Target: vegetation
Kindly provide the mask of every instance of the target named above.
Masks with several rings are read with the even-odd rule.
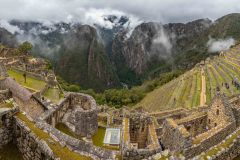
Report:
[[[94,145],[96,146],[103,147],[104,143],[103,143],[106,130],[105,128],[101,127],[99,127],[98,130],[94,136],[93,134],[92,140]]]
[[[174,71],[167,73],[163,74],[159,77],[153,80],[146,81],[140,86],[133,87],[130,89],[108,89],[101,93],[97,93],[93,90],[91,89],[85,90],[81,90],[81,88],[77,85],[73,84],[69,84],[59,77],[58,76],[58,80],[64,90],[68,91],[77,92],[81,92],[89,94],[93,96],[96,100],[98,104],[107,104],[114,107],[119,108],[125,105],[133,105],[139,102],[143,99],[146,94],[154,90],[154,89],[167,83],[173,79],[179,76],[182,72],[180,71]]]
[[[32,45],[32,44],[26,41],[24,42],[18,46],[18,50],[20,54],[26,54],[30,51],[31,51],[33,46]]]
[[[240,130],[236,130],[238,131],[232,135],[232,136],[225,139],[225,141],[219,144],[215,147],[207,151],[205,155],[203,156],[204,160],[205,160],[209,159],[206,157],[210,156],[210,157],[217,154],[218,152],[222,150],[222,148],[227,148],[232,144],[234,143],[234,139],[235,141],[240,134]]]
[[[23,74],[15,70],[8,70],[8,72],[9,76],[13,78],[21,85],[31,90],[35,91],[39,91],[43,89],[45,86],[47,84],[43,81],[32,77],[27,76],[26,78],[26,82],[25,84]]]
[[[63,99],[63,95],[58,88],[54,87],[56,88],[50,88],[45,92],[44,96],[49,99],[56,104],[61,100],[62,97]]]
[[[196,107],[200,105],[202,88],[202,83],[201,68],[203,67],[205,77],[206,91],[206,104],[210,104],[211,100],[215,95],[217,91],[219,91],[229,96],[240,93],[240,91],[232,82],[234,78],[240,79],[240,61],[239,50],[236,50],[236,48],[231,48],[225,56],[214,56],[202,67],[198,65],[191,70],[182,75],[168,83],[164,85],[158,87],[151,92],[146,94],[142,100],[138,103],[137,103],[135,107],[142,107],[151,112],[156,111],[160,111],[168,109],[173,109],[181,107],[186,108],[191,108]]]
[[[82,137],[77,135],[70,130],[64,123],[57,123],[55,127],[62,132],[70,136],[78,139],[82,139]]]

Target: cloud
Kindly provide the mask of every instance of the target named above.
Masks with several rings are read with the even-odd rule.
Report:
[[[79,21],[79,22],[87,20],[88,22],[96,20],[100,25],[105,23],[100,19],[92,19],[96,16],[100,16],[106,13],[102,13],[100,12],[111,11],[115,13],[120,12],[137,17],[146,21],[158,21],[163,23],[174,22],[185,22],[200,18],[206,18],[215,19],[227,14],[240,11],[240,5],[235,5],[240,2],[237,0],[213,0],[215,1],[203,0],[199,1],[193,0],[147,0],[122,0],[120,1],[114,0],[49,0],[0,0],[0,19],[4,19],[9,20],[13,19],[36,20],[40,20],[63,21],[65,22],[70,21]],[[95,11],[96,15],[91,15]],[[112,24],[106,24],[108,26]]]
[[[157,35],[155,39],[153,39],[153,45],[152,47],[163,46],[165,49],[166,53],[169,53],[167,54],[171,53],[172,45],[170,41],[170,37],[166,34],[162,26],[160,26],[160,29],[157,29],[158,33],[157,31]]]
[[[17,33],[21,33],[22,35],[23,31],[18,28],[17,26],[12,26],[14,25],[9,24],[9,22],[5,20],[0,20],[0,27],[4,28],[9,32],[13,34]]]
[[[223,39],[216,39],[210,38],[208,42],[207,41],[208,52],[212,53],[217,52],[228,50],[231,46],[235,44],[235,40],[233,38]]]

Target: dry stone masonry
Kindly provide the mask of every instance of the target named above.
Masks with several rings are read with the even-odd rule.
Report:
[[[104,160],[114,160],[120,157],[124,160],[159,159],[192,159],[196,160],[201,159],[223,160],[228,159],[233,159],[240,155],[240,95],[235,95],[230,97],[217,93],[209,106],[205,106],[190,110],[179,108],[162,112],[148,113],[142,108],[132,109],[125,107],[119,109],[111,108],[107,106],[97,106],[94,98],[86,94],[78,93],[65,92],[61,101],[55,105],[51,101],[42,99],[42,95],[47,89],[59,85],[53,72],[45,69],[46,62],[41,59],[30,58],[26,56],[14,56],[12,49],[3,49],[0,54],[3,58],[0,63],[0,148],[4,145],[10,143],[15,143],[25,160],[75,160],[76,158],[71,157],[72,153],[79,158],[83,155],[89,159]],[[106,128],[116,128],[121,130],[120,150],[116,150],[102,146],[98,146],[94,145],[92,137],[97,134],[99,126]],[[40,91],[34,93],[19,84],[7,75],[6,70],[13,68],[21,73],[25,73],[29,76],[45,81],[47,85]],[[59,124],[64,124],[70,133],[64,132],[56,127]],[[66,150],[69,155],[64,155]]]

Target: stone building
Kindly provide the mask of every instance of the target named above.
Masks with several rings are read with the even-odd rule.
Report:
[[[162,136],[161,141],[162,144],[164,149],[169,149],[173,151],[179,151],[183,150],[183,149],[191,146],[192,144],[192,139],[191,135],[186,129],[183,125],[179,125],[172,119],[166,119],[163,125],[163,132]]]
[[[159,152],[160,152],[161,148],[158,139],[156,132],[156,130],[152,120],[151,117],[147,116],[144,114],[136,113],[132,113],[134,114],[130,114],[128,118],[126,117],[124,118],[123,123],[122,139],[123,139],[122,149],[123,155],[123,159],[135,160],[139,159],[143,159],[148,157]]]
[[[216,127],[219,125],[225,125],[228,123],[234,122],[235,120],[232,109],[232,107],[228,101],[226,96],[222,95],[218,93],[214,98],[212,101],[211,105],[210,103],[210,108],[208,112],[207,111],[208,123],[207,122],[209,129],[215,127]]]

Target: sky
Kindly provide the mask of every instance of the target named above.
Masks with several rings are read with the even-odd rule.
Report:
[[[42,21],[46,20],[53,21],[63,21],[67,22],[72,21],[78,21],[84,23],[94,23],[95,20],[99,24],[103,20],[99,17],[110,14],[128,15],[135,21],[157,21],[162,23],[175,22],[186,22],[201,18],[208,18],[214,20],[229,13],[240,12],[239,0],[199,0],[201,1],[193,0],[0,0],[0,19],[9,20],[14,19]]]

